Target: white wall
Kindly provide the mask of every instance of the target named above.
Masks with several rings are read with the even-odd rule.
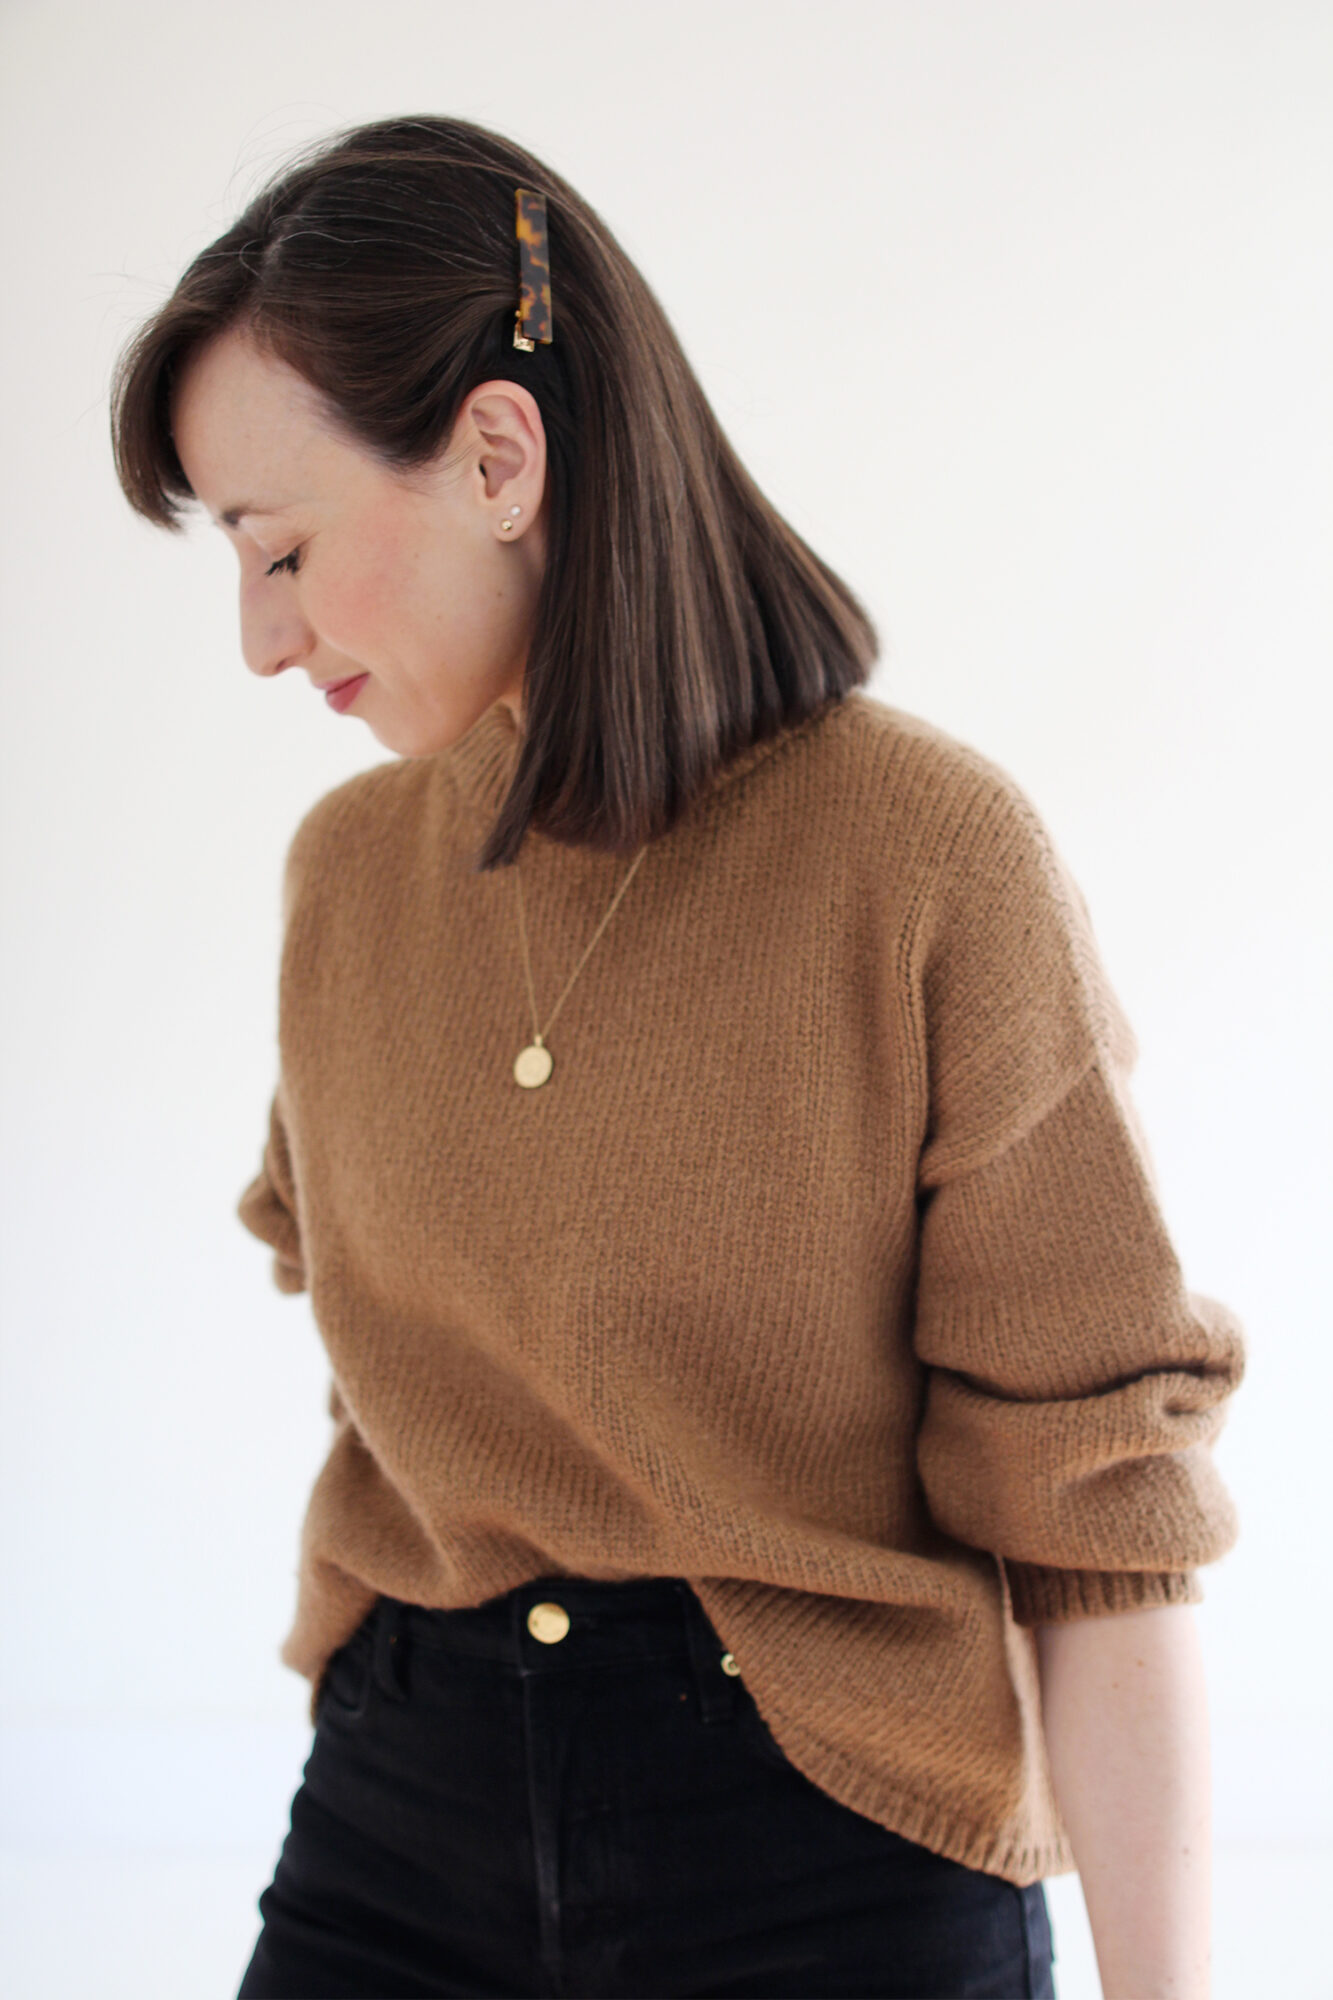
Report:
[[[107,1805],[166,1729],[198,1749],[206,1730],[286,1730],[262,1811],[283,1811],[308,1689],[275,1656],[292,1605],[299,1515],[326,1443],[325,1363],[306,1300],[279,1295],[233,1204],[257,1165],[274,1068],[279,872],[287,836],[314,797],[385,754],[361,723],[329,713],[298,675],[260,684],[240,661],[232,549],[205,526],[174,539],[132,518],[112,479],[105,399],[114,352],[268,170],[301,141],[368,117],[437,110],[491,123],[544,156],[599,208],[660,295],[730,435],[774,502],[865,597],[886,639],[873,693],[935,719],[1008,767],[1029,789],[1073,867],[1142,1049],[1136,1089],[1188,1281],[1241,1312],[1251,1364],[1216,1453],[1242,1517],[1239,1547],[1203,1577],[1221,1838],[1328,1839],[1329,1464],[1329,827],[1333,10],[1318,0],[696,0],[454,4],[454,0],[9,3],[0,15],[4,257],[4,1084],[3,1690],[15,1824],[42,1805],[43,1836],[136,1837]],[[164,1790],[166,1844],[200,1833],[200,1796]],[[48,1793],[56,1766],[86,1773],[93,1727],[106,1786]]]

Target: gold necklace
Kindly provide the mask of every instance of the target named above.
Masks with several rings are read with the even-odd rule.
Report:
[[[544,1029],[539,1028],[524,919],[524,909],[518,861],[513,865],[518,895],[519,929],[534,1027],[533,1041],[520,1050],[512,1068],[516,1083],[527,1089],[543,1085],[552,1073],[553,1059],[544,1039],[559,1012],[569,991],[633,877],[647,849],[647,842],[632,863],[626,876],[572,974]]]

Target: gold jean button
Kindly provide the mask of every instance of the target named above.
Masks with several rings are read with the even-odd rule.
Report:
[[[556,1602],[546,1601],[534,1605],[530,1610],[527,1619],[528,1630],[542,1643],[554,1643],[563,1639],[570,1629],[571,1619],[565,1608]]]

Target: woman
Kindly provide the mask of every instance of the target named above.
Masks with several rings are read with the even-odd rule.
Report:
[[[935,726],[866,694],[877,638],[861,605],[760,494],[728,445],[654,295],[594,211],[544,163],[475,124],[426,116],[344,132],[289,166],[195,262],[123,356],[112,399],[117,472],[132,506],[168,529],[198,500],[238,551],[244,659],[261,678],[295,668],[394,753],[314,803],[285,858],[278,1073],[261,1168],[238,1204],[286,1292],[306,1290],[331,1362],[332,1446],[309,1499],[286,1663],[309,1679],[314,1740],[240,1995],[574,1994],[1053,1995],[1044,1877],[1079,1867],[1107,1994],[1207,1992],[1208,1809],[1196,1570],[1233,1546],[1238,1524],[1210,1453],[1244,1364],[1242,1331],[1227,1307],[1184,1288],[1127,1084],[1136,1043],[1101,965],[1085,903],[1027,796],[1000,767]]]

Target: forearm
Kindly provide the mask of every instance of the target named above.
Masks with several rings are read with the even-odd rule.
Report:
[[[1208,1722],[1202,1654],[1191,1605],[1173,1605],[1036,1627],[1045,1733],[1056,1797],[1069,1832],[1090,1921],[1105,2000],[1208,2000],[1210,1985],[1211,1895],[1211,1782]]]

